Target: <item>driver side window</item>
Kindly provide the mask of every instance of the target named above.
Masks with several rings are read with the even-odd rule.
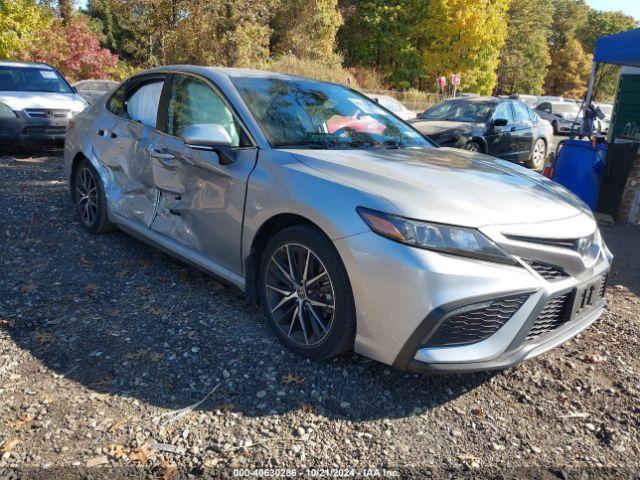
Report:
[[[493,120],[501,119],[505,119],[508,121],[508,125],[514,123],[514,119],[511,106],[509,102],[502,102],[497,105],[493,115]]]
[[[177,75],[174,79],[168,104],[167,115],[167,134],[182,138],[184,130],[188,127],[195,124],[217,124],[222,126],[228,133],[232,141],[232,148],[240,145],[241,128],[233,114],[221,98],[208,84],[197,78],[184,75]]]

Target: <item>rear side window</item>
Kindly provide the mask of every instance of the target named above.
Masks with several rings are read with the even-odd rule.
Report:
[[[157,115],[164,81],[156,81],[151,83],[146,83],[129,94],[125,102],[125,106],[127,117],[132,120],[154,128],[156,127]]]
[[[517,123],[519,123],[531,121],[528,109],[526,105],[521,102],[517,101],[518,102],[513,102],[513,105],[515,113],[515,119]]]
[[[117,116],[122,117],[124,112],[125,84],[123,84],[114,92],[108,100],[106,104],[107,110]]]

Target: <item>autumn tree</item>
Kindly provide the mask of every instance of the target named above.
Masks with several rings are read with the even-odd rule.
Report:
[[[109,78],[112,71],[117,67],[118,57],[100,45],[100,38],[93,33],[90,27],[88,18],[83,15],[76,14],[63,23],[63,20],[55,20],[50,27],[37,33],[37,40],[20,53],[20,57],[25,60],[47,63],[57,68],[64,75],[72,81],[89,78]]]
[[[577,39],[573,38],[568,41],[565,46],[556,52],[554,60],[550,67],[546,78],[545,89],[548,94],[553,95],[565,96],[571,98],[582,98],[585,93],[591,68],[592,58],[590,54],[585,53],[580,43]]]
[[[551,62],[549,47],[550,29],[554,10],[552,0],[512,0],[508,13],[508,33],[506,43],[501,55],[498,70],[498,84],[496,94],[512,94],[519,93],[542,94],[547,70]]]
[[[0,0],[0,58],[7,59],[12,59],[21,51],[28,47],[34,40],[37,36],[39,32],[49,27],[54,18],[51,10],[38,4],[33,0]]]
[[[423,74],[433,85],[438,75],[462,74],[463,90],[486,94],[491,94],[495,87],[497,79],[496,72],[507,34],[507,11],[511,0],[430,0],[428,8],[428,17],[420,27],[425,33],[426,47],[422,56],[423,64]]]
[[[274,55],[291,54],[303,58],[332,61],[335,57],[336,35],[343,21],[342,17],[337,8],[337,0],[280,0],[271,22],[272,35],[271,40],[271,50]]]

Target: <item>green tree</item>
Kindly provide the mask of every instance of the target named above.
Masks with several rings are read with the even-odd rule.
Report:
[[[595,44],[596,40],[602,36],[611,35],[627,30],[636,28],[636,22],[633,17],[626,15],[621,12],[607,12],[591,10],[588,13],[586,22],[576,33],[578,38],[581,42],[583,49],[590,54],[594,54]],[[618,81],[620,67],[612,65],[601,65],[598,74],[595,89],[596,95],[599,100],[610,100],[614,97]]]
[[[423,55],[423,74],[433,86],[437,77],[441,75],[462,74],[462,89],[483,94],[491,94],[495,87],[497,80],[496,72],[507,35],[507,11],[511,0],[429,0],[428,17],[420,26],[426,37],[426,43]]]
[[[13,58],[21,51],[28,47],[34,40],[37,36],[37,32],[45,29],[50,26],[53,19],[53,15],[51,10],[38,4],[33,0],[0,0],[0,58],[7,59]]]
[[[510,94],[519,93],[542,94],[547,70],[551,62],[549,50],[549,39],[551,35],[551,25],[554,10],[552,0],[512,0],[511,6],[508,12],[508,35],[501,57],[498,73],[498,85],[495,94]]]
[[[341,9],[345,20],[338,36],[339,51],[344,55],[346,64],[352,67],[371,67],[382,74],[392,84],[401,88],[418,85],[422,76],[422,49],[425,45],[424,36],[420,27],[425,19],[427,10],[424,2],[419,0],[342,0]]]

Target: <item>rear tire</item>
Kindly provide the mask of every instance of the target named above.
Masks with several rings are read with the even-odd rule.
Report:
[[[282,230],[273,236],[266,246],[261,258],[258,288],[262,306],[274,332],[280,341],[296,354],[313,359],[327,359],[343,353],[353,348],[356,330],[356,314],[352,291],[346,270],[333,244],[316,228],[306,225],[296,225]]]
[[[111,232],[117,228],[108,220],[107,207],[107,201],[103,185],[100,176],[90,162],[85,158],[80,161],[74,172],[73,199],[80,221],[84,228],[90,232],[96,234]]]
[[[534,144],[532,152],[530,157],[526,163],[526,167],[536,170],[541,170],[544,166],[545,161],[547,156],[547,146],[545,140],[539,137]]]

